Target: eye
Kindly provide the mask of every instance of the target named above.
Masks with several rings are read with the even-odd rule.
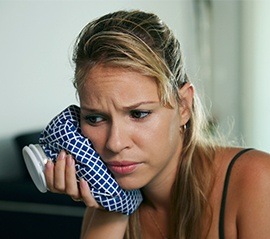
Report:
[[[84,117],[85,121],[87,121],[87,123],[91,125],[95,125],[99,123],[100,123],[105,120],[102,116],[98,115],[88,115]]]
[[[130,113],[131,117],[135,119],[142,119],[150,115],[151,113],[150,111],[138,110],[132,110]]]

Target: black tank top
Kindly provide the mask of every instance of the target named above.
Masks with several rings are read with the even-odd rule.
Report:
[[[250,148],[242,150],[234,156],[229,165],[227,170],[224,184],[222,196],[221,206],[219,220],[219,239],[225,239],[224,230],[224,218],[225,214],[226,200],[229,183],[231,172],[233,166],[235,162],[241,155],[250,150],[253,150]]]

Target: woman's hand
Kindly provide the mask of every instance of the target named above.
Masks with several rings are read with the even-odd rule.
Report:
[[[59,154],[55,163],[48,161],[45,167],[45,176],[48,190],[55,193],[67,194],[75,201],[84,201],[87,207],[98,208],[102,208],[96,201],[92,195],[89,187],[87,182],[83,179],[80,180],[78,184],[76,177],[75,162],[71,155],[62,150]]]
[[[87,207],[84,217],[82,226],[81,237],[85,239],[92,238],[98,239],[109,238],[113,235],[114,238],[123,238],[126,228],[128,221],[128,216],[120,213],[114,212],[109,212],[103,209],[95,200],[90,191],[88,184],[85,180],[81,179],[78,184],[76,176],[75,162],[71,155],[67,154],[65,151],[61,151],[59,154],[55,163],[48,161],[45,167],[45,175],[47,187],[51,192],[65,194],[69,195],[73,200],[78,201],[84,201]]]

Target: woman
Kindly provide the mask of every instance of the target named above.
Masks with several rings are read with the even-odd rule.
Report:
[[[83,200],[87,206],[82,228],[82,238],[188,238],[270,238],[270,158],[268,154],[254,150],[244,151],[240,148],[222,147],[215,143],[210,134],[193,87],[185,71],[179,43],[167,26],[155,15],[138,11],[119,11],[102,17],[89,23],[79,35],[74,52],[74,61],[76,66],[74,84],[79,95],[81,111],[81,126],[83,134],[92,141],[94,147],[110,170],[121,187],[127,190],[141,189],[144,199],[138,210],[130,216],[103,210],[92,197],[87,183],[83,180],[77,185],[75,174],[74,160],[64,152],[60,153],[55,164],[47,163],[45,172],[48,188],[53,192],[69,194],[74,200]],[[227,170],[233,158],[234,162],[231,173]],[[224,182],[227,174],[228,182]]]

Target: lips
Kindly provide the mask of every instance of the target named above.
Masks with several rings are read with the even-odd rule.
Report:
[[[130,174],[136,170],[139,167],[140,163],[132,162],[123,161],[121,162],[115,162],[117,161],[113,162],[107,163],[107,167],[113,172],[111,173],[123,175]]]

